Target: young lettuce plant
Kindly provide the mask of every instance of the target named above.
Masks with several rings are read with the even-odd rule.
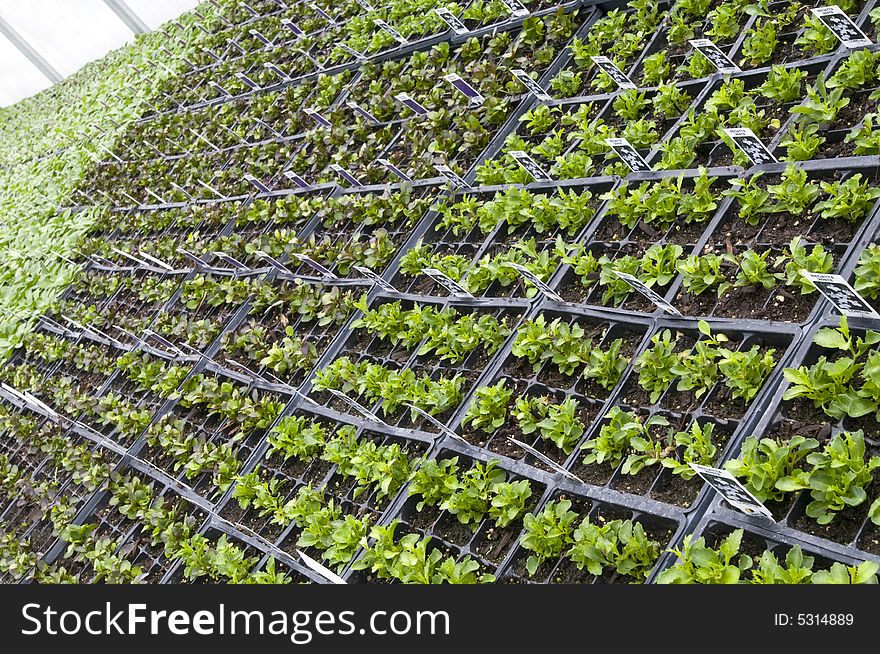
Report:
[[[541,512],[537,514],[527,513],[523,520],[524,530],[520,540],[520,545],[531,553],[527,559],[526,566],[529,575],[534,576],[539,566],[549,560],[560,557],[573,542],[573,523],[579,515],[571,509],[572,504],[570,500],[559,500],[549,502]]]

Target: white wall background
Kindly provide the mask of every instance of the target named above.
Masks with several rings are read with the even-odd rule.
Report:
[[[68,76],[81,68],[85,63],[99,58],[134,38],[132,32],[102,0],[0,0],[0,15],[61,75]],[[50,86],[51,82],[10,43],[5,36],[0,35],[0,106],[6,106]],[[127,4],[151,30],[163,23],[198,5],[200,0],[125,0]]]

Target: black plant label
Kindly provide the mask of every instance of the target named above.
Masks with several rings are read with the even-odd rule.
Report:
[[[350,100],[346,102],[346,106],[347,106],[353,110],[359,115],[364,118],[368,122],[374,124],[379,124],[379,121],[368,111],[361,106],[356,102]]]
[[[523,169],[527,172],[537,181],[553,181],[553,178],[546,172],[524,151],[509,151],[508,154],[516,160]]]
[[[308,188],[309,184],[299,175],[292,171],[284,171],[283,175],[287,178],[294,182],[298,187],[303,188]]]
[[[377,161],[402,180],[406,182],[410,182],[413,180],[397,167],[397,166],[387,159],[383,158],[379,158]]]
[[[692,463],[690,465],[701,478],[721,495],[734,508],[748,515],[759,515],[774,521],[773,514],[728,471]]]
[[[394,96],[397,100],[418,115],[423,116],[428,113],[427,109],[418,102],[407,93],[401,92]]]
[[[818,291],[830,301],[843,316],[873,319],[880,319],[880,315],[841,275],[812,273],[801,269],[800,274],[814,285]]]
[[[541,87],[535,80],[530,77],[528,73],[521,69],[514,69],[510,72],[519,82],[525,86],[528,91],[538,99],[542,101],[549,101],[553,98],[545,91]]]
[[[838,5],[832,5],[810,9],[812,13],[829,29],[846,48],[857,48],[872,45],[872,42],[843,10]]]
[[[711,62],[718,72],[725,74],[741,72],[741,69],[729,59],[723,51],[709,39],[697,39],[688,41],[696,49]]]
[[[604,141],[618,156],[631,171],[638,172],[651,171],[651,167],[631,144],[625,138],[609,138]]]
[[[464,23],[447,8],[435,8],[433,11],[457,34],[464,34],[469,31]]]
[[[607,75],[611,78],[618,87],[622,89],[636,89],[637,85],[622,71],[617,67],[611,59],[605,56],[591,56],[591,60]]]
[[[760,139],[749,128],[725,128],[725,132],[733,141],[736,146],[745,153],[745,154],[753,164],[758,165],[770,163],[777,163],[777,160]]]
[[[439,164],[434,166],[435,170],[448,180],[453,187],[466,187],[467,183],[453,170],[449,166]]]
[[[465,80],[455,73],[451,73],[443,77],[443,79],[449,82],[469,100],[470,104],[477,106],[484,104],[485,98],[480,93]]]
[[[361,182],[353,175],[347,170],[338,164],[330,164],[330,168],[335,172],[342,178],[354,186],[361,186]]]

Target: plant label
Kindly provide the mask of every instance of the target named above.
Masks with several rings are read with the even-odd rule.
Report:
[[[313,11],[326,20],[332,24],[336,25],[335,19],[322,9],[316,4],[312,2],[307,4]]]
[[[267,186],[260,181],[254,176],[250,174],[246,174],[242,177],[251,184],[261,192],[265,193],[269,193],[272,191]]]
[[[140,250],[138,250],[138,254],[142,257],[147,261],[153,263],[158,266],[168,271],[174,271],[174,268],[163,261],[151,255]]]
[[[725,128],[724,131],[733,141],[738,148],[743,151],[753,164],[758,165],[769,163],[777,163],[777,160],[758,137],[749,128]]]
[[[338,279],[337,276],[324,266],[306,255],[299,253],[291,253],[291,256],[301,262],[309,266],[320,273],[324,277],[328,279]]]
[[[357,51],[345,44],[339,43],[339,47],[354,57],[359,60],[365,60],[367,57],[362,53]]]
[[[518,271],[521,276],[533,285],[547,298],[559,302],[564,302],[563,298],[533,273],[525,267],[519,264],[506,261],[505,265]]]
[[[284,83],[291,80],[290,76],[285,73],[279,68],[275,64],[267,62],[263,64],[264,68],[268,69],[278,76]]]
[[[273,257],[267,253],[262,251],[257,251],[253,254],[258,257],[264,260],[272,267],[284,274],[293,275],[293,273],[286,267]]]
[[[526,87],[527,91],[541,101],[551,101],[552,97],[545,91],[541,87],[527,72],[521,69],[512,69],[511,73],[522,85]]]
[[[213,81],[209,81],[207,85],[211,86],[220,92],[224,96],[228,97],[232,97],[232,94],[224,88],[217,83]]]
[[[651,171],[651,167],[632,145],[625,138],[608,138],[604,141],[618,156],[631,171],[638,172],[642,172]]]
[[[522,17],[530,14],[529,10],[518,0],[502,0],[502,2],[509,11],[514,17]]]
[[[412,412],[420,416],[428,422],[439,429],[442,433],[451,437],[463,443],[468,443],[465,439],[442,423],[431,415],[420,408],[408,402],[403,402],[404,405],[411,409]]]
[[[581,483],[585,483],[581,479],[576,476],[533,447],[523,442],[508,436],[508,440],[557,472],[570,479]]]
[[[219,251],[214,251],[211,253],[222,261],[230,265],[234,268],[238,270],[245,271],[250,270],[248,267],[234,258],[227,254]]]
[[[467,187],[467,183],[447,165],[438,164],[434,166],[435,170],[448,180],[451,185],[458,188]]]
[[[423,268],[422,273],[426,275],[446,289],[452,295],[456,297],[469,298],[475,297],[471,294],[459,284],[440,270],[435,268]]]
[[[386,423],[374,413],[355,400],[335,389],[326,389],[328,392],[342,401],[366,418],[372,421],[385,425]]]
[[[734,475],[727,470],[691,463],[690,467],[708,484],[714,489],[734,508],[748,515],[759,515],[775,521],[771,512],[740,483]]]
[[[240,2],[239,4],[254,16],[256,17],[260,17],[262,15],[258,12],[248,4],[245,2]]]
[[[375,10],[375,9],[370,3],[365,0],[356,0],[359,5],[367,12],[371,12]]]
[[[427,109],[419,103],[408,94],[403,92],[395,95],[394,98],[418,115],[423,116],[428,113]]]
[[[376,160],[394,174],[401,179],[406,182],[412,182],[412,179],[400,170],[397,166],[387,159],[384,158],[380,158]]]
[[[873,319],[880,319],[880,315],[841,275],[812,273],[801,269],[800,274],[812,283],[820,293],[830,301],[841,314],[846,316]]]
[[[309,557],[298,549],[297,552],[305,565],[312,570],[321,576],[334,584],[345,585],[348,583],[347,582],[318,561]]]
[[[690,44],[712,63],[719,73],[726,74],[741,72],[740,67],[733,63],[718,46],[708,39],[691,39]]]
[[[352,268],[381,288],[386,291],[397,293],[397,289],[372,270],[364,266],[352,266]]]
[[[182,248],[178,247],[177,252],[185,257],[194,263],[196,267],[200,269],[207,266],[205,262],[198,257],[192,253]]]
[[[595,63],[597,67],[610,77],[615,84],[621,89],[636,89],[637,85],[622,71],[617,67],[611,59],[605,56],[591,56],[591,60]]]
[[[381,19],[374,19],[373,22],[375,25],[386,32],[393,38],[397,41],[402,44],[407,44],[408,40],[396,30],[392,27],[385,21]]]
[[[281,24],[288,28],[294,35],[298,37],[304,35],[304,31],[300,28],[291,20],[286,18],[281,20]]]
[[[443,79],[449,82],[468,99],[470,104],[477,106],[484,104],[485,98],[481,94],[466,81],[458,75],[454,73],[449,74],[444,76]]]
[[[836,5],[811,8],[812,13],[834,34],[844,47],[852,49],[872,45],[872,42],[844,11]]]
[[[298,187],[303,188],[308,188],[309,184],[299,175],[292,171],[284,171],[283,174],[284,176],[294,182]]]
[[[243,46],[236,40],[232,38],[227,38],[227,42],[233,45],[237,49],[239,50],[240,54],[244,55],[248,53]]]
[[[332,128],[332,123],[317,111],[308,107],[307,109],[304,109],[304,113],[313,119],[317,123],[322,126],[328,128]]]
[[[433,10],[455,33],[460,35],[468,32],[469,31],[464,23],[447,8],[434,8]]]
[[[214,188],[202,180],[200,179],[195,180],[205,188],[211,192],[219,198],[223,199],[226,197]]]
[[[270,47],[274,47],[274,43],[264,35],[256,29],[252,29],[248,32],[265,45]]]
[[[675,307],[668,303],[658,294],[642,282],[637,278],[630,274],[617,271],[613,271],[615,275],[627,282],[633,288],[648,299],[656,306],[667,313],[678,316],[683,316]]]
[[[337,173],[339,176],[354,186],[361,186],[361,182],[356,178],[347,170],[338,164],[330,164],[330,169]]]
[[[508,154],[516,160],[518,164],[538,182],[545,181],[553,181],[553,178],[546,172],[533,160],[529,154],[523,151],[509,151]]]
[[[346,102],[346,106],[347,106],[353,110],[368,122],[376,125],[380,123],[371,113],[362,107],[357,103],[350,100]]]

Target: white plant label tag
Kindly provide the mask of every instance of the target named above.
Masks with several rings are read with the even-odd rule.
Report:
[[[337,276],[324,266],[305,254],[297,253],[291,253],[291,256],[302,263],[309,266],[318,272],[324,277],[328,279],[338,279]]]
[[[367,267],[354,265],[352,268],[381,288],[386,291],[396,293],[399,291],[388,282]]]
[[[872,42],[845,12],[837,4],[823,7],[812,8],[811,12],[827,27],[846,48],[858,48],[872,45]]]
[[[539,166],[529,154],[523,151],[509,151],[508,154],[516,160],[518,164],[538,182],[545,181],[553,181],[552,177]]]
[[[403,404],[434,426],[441,430],[441,432],[463,443],[467,443],[467,441],[455,432],[442,423],[431,415],[420,408],[408,402],[404,402]]]
[[[235,73],[235,77],[243,82],[253,90],[259,90],[260,86],[245,74],[238,72],[240,73]]]
[[[467,187],[467,183],[447,165],[438,165],[440,164],[434,166],[435,170],[448,180],[452,186],[461,188],[462,187]]]
[[[374,19],[373,21],[375,25],[385,31],[390,35],[397,41],[402,44],[407,44],[408,40],[401,34],[397,30],[392,27],[385,21],[381,19]]]
[[[352,48],[345,44],[339,43],[339,47],[352,56],[359,60],[365,60],[367,57],[362,53]]]
[[[442,286],[453,296],[467,298],[475,297],[471,294],[459,284],[439,269],[433,268],[425,268],[421,272]]]
[[[264,68],[265,68],[271,71],[284,81],[289,81],[291,80],[290,76],[285,73],[273,63],[267,62],[263,64]]]
[[[370,12],[374,11],[375,9],[370,3],[365,0],[356,0],[357,2],[365,11]]]
[[[521,3],[517,0],[502,0],[502,2],[514,17],[521,17],[526,16],[530,14],[529,10]]]
[[[576,476],[533,447],[523,442],[508,436],[509,441],[546,465],[550,467],[564,476],[577,482],[584,483],[581,479]]]
[[[322,9],[314,3],[308,3],[308,6],[320,16],[335,26],[336,22],[335,19]]]
[[[384,421],[380,419],[377,415],[352,398],[337,390],[333,389],[325,389],[331,394],[341,400],[366,418],[384,425]]]
[[[339,585],[347,585],[347,582],[322,564],[305,554],[300,550],[297,551],[301,559],[306,566],[327,580]]]
[[[299,175],[292,171],[284,171],[283,174],[284,176],[294,182],[298,187],[303,188],[308,188],[309,184]]]
[[[464,23],[447,8],[436,8],[432,10],[456,33],[460,35],[468,32],[469,31]]]
[[[326,118],[313,108],[308,108],[304,109],[304,113],[313,119],[315,122],[324,127],[331,128],[333,124]]]
[[[367,121],[375,125],[379,123],[378,119],[375,118],[372,114],[357,103],[350,100],[346,102],[346,105]]]
[[[742,150],[753,164],[758,165],[769,163],[776,163],[778,161],[753,131],[747,128],[725,128],[724,131],[734,142],[737,147]]]
[[[248,32],[265,45],[270,47],[274,47],[274,43],[264,35],[256,29],[252,29]]]
[[[596,66],[612,79],[617,86],[621,89],[636,89],[637,85],[622,71],[617,67],[611,59],[605,56],[590,56],[591,59]]]
[[[521,276],[533,285],[546,297],[554,301],[560,302],[564,302],[563,298],[538,277],[527,268],[519,264],[506,261],[505,265],[518,271]]]
[[[741,68],[732,62],[720,48],[709,39],[693,39],[688,42],[714,65],[717,71],[723,74],[727,74],[741,72]]]
[[[651,171],[651,167],[632,145],[625,138],[608,138],[604,141],[618,156],[631,171],[638,172],[642,172]]]
[[[403,92],[395,95],[394,98],[418,115],[423,116],[427,114],[428,110],[408,94]]]
[[[539,100],[544,101],[551,101],[552,97],[545,91],[541,87],[527,72],[521,69],[512,69],[511,73],[528,91]]]
[[[771,520],[775,520],[772,513],[728,471],[707,466],[691,463],[690,467],[708,484],[714,489],[734,508],[748,515],[760,515]]]
[[[683,315],[675,307],[668,303],[658,294],[642,282],[637,278],[630,274],[612,270],[614,274],[625,281],[637,291],[648,299],[656,306],[667,313],[678,316]]]
[[[830,301],[841,314],[850,317],[874,319],[880,319],[880,315],[841,275],[813,273],[801,269],[800,274],[814,285],[819,292]]]

